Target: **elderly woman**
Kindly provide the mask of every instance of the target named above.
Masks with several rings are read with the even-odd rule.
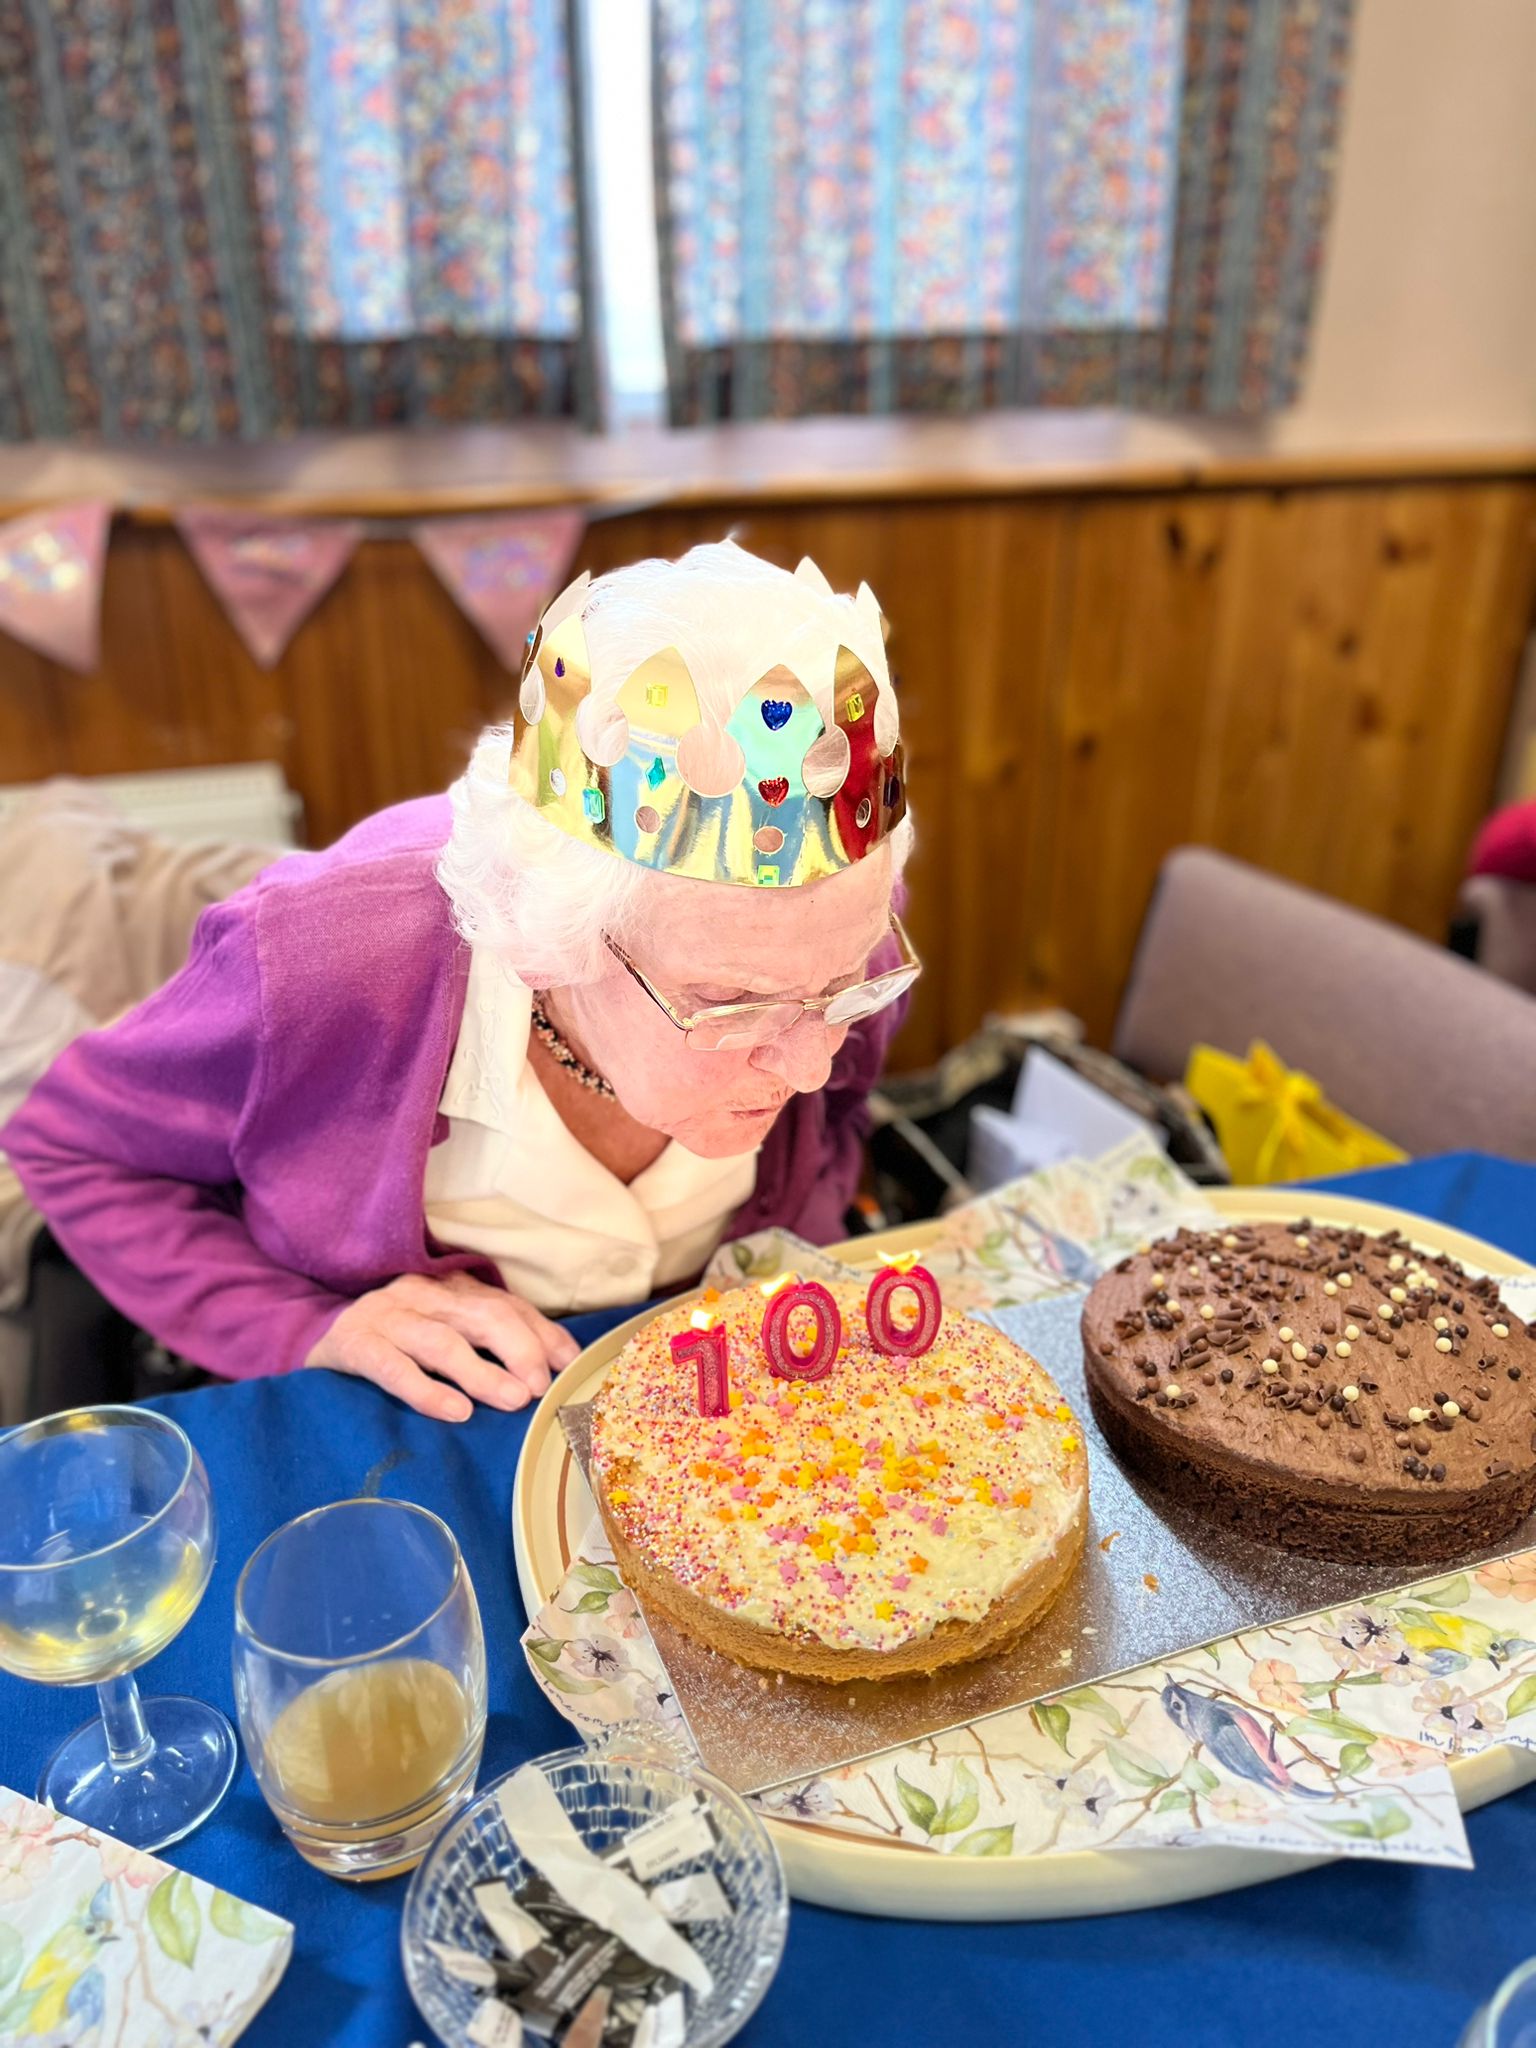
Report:
[[[450,799],[411,802],[367,820],[326,852],[287,858],[201,920],[187,967],[139,1010],[68,1047],[0,1136],[21,1181],[65,1249],[110,1300],[167,1346],[225,1378],[322,1366],[372,1379],[426,1414],[462,1421],[476,1401],[511,1410],[539,1393],[576,1347],[550,1316],[633,1300],[696,1276],[724,1235],[777,1223],[821,1240],[837,1235],[859,1171],[866,1101],[917,966],[891,904],[908,841],[896,710],[874,596],[838,597],[809,561],[791,575],[725,543],[572,585],[533,635],[513,726],[486,733]]]

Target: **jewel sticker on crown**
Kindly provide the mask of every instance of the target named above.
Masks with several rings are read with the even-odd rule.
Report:
[[[847,770],[832,801],[835,822],[852,859],[860,859],[882,834],[881,791],[884,776],[874,729],[875,683],[860,658],[846,647],[839,647],[834,681],[836,730],[842,735],[847,753]]]
[[[744,798],[750,813],[756,859],[753,880],[759,886],[778,886],[786,872],[793,873],[801,861],[806,833],[826,824],[818,806],[809,805],[803,771],[804,758],[823,732],[823,722],[805,688],[787,667],[777,667],[758,680],[740,701],[727,728],[742,748],[745,760]],[[773,847],[772,858],[765,861],[757,844],[758,834]]]
[[[724,726],[703,706],[687,661],[677,645],[662,648],[620,679],[595,674],[583,621],[589,579],[583,576],[551,604],[530,640],[514,726],[509,785],[570,837],[656,871],[753,887],[798,886],[843,870],[884,840],[905,812],[905,795],[894,702],[884,668],[881,614],[867,585],[848,608],[850,638],[869,639],[880,673],[844,644],[819,657],[771,664],[749,684]],[[798,579],[825,590],[825,579],[802,563]]]

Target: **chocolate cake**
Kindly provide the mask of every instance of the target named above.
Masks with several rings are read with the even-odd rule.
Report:
[[[1120,1460],[1202,1515],[1295,1550],[1348,1561],[1428,1563],[1499,1546],[1536,1507],[1536,1340],[1487,1279],[1472,1278],[1455,1260],[1420,1253],[1403,1236],[1317,1226],[1304,1219],[1293,1225],[1238,1225],[1206,1232],[1182,1231],[1118,1265],[1091,1289],[1082,1315],[1087,1385],[1098,1423]]]

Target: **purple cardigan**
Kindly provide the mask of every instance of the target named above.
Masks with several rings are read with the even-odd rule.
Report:
[[[240,1379],[297,1368],[346,1301],[402,1275],[469,1270],[494,1283],[497,1271],[481,1257],[434,1250],[424,1226],[423,1185],[429,1148],[448,1134],[437,1108],[462,1014],[469,955],[433,871],[451,821],[446,797],[405,803],[366,820],[329,850],[286,858],[200,918],[187,966],[160,991],[113,1025],[71,1043],[0,1133],[0,1145],[63,1248],[123,1312],[177,1352],[221,1376]],[[733,1233],[780,1224],[819,1242],[836,1238],[859,1175],[869,1094],[903,1010],[896,1006],[850,1032],[823,1092],[791,1098],[762,1148],[755,1193],[731,1224]]]

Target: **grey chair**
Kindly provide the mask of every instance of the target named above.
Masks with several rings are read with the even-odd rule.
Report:
[[[1207,849],[1186,847],[1165,860],[1142,931],[1116,1026],[1114,1049],[1126,1062],[1159,1079],[1182,1077],[1190,1047],[1200,1041],[1241,1056],[1262,1037],[1286,1063],[1311,1075],[1338,1106],[1413,1154],[1471,1148],[1536,1161],[1536,999],[1468,962],[1386,922]]]
[[[1460,914],[1476,923],[1475,957],[1479,967],[1530,994],[1536,994],[1536,885],[1491,875],[1475,875],[1463,882],[1458,905]]]

